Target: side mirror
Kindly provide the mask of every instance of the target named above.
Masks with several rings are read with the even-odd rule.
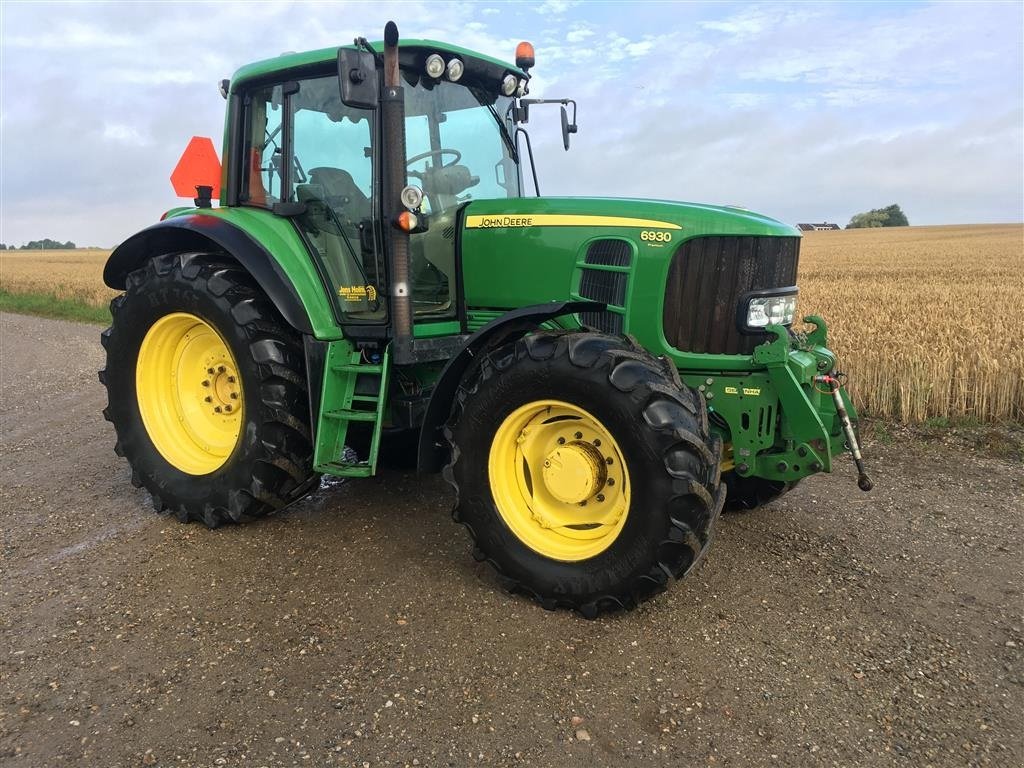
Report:
[[[565,105],[562,105],[561,110],[561,124],[564,149],[568,151],[570,144],[570,134],[574,134],[577,133],[578,128],[575,122],[570,123]]]
[[[338,54],[338,71],[341,99],[344,105],[358,109],[375,109],[378,102],[378,82],[375,57],[370,51],[340,48]]]

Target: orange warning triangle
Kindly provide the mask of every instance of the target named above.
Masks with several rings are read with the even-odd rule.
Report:
[[[221,165],[212,140],[208,137],[193,136],[169,178],[177,196],[187,198],[195,198],[197,195],[196,186],[212,186],[212,198],[220,197]]]

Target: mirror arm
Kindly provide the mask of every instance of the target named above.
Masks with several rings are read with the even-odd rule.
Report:
[[[528,123],[529,106],[537,104],[559,104],[563,106],[572,106],[572,118],[569,133],[577,133],[577,104],[575,100],[570,98],[554,99],[528,99],[524,98],[519,100],[519,106],[514,108],[513,116],[516,122]]]
[[[517,126],[515,135],[517,144],[520,132],[525,137],[528,157],[529,157],[532,176],[535,188],[535,195],[540,198],[540,194],[535,163],[529,134],[524,128]]]

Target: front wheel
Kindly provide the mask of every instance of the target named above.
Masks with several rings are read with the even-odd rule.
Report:
[[[198,520],[211,527],[258,517],[284,506],[315,487],[303,349],[300,337],[286,324],[249,275],[237,264],[216,254],[189,253],[158,256],[128,275],[126,293],[111,302],[112,324],[100,337],[107,354],[106,368],[99,373],[109,399],[104,414],[118,433],[115,451],[129,461],[133,485],[147,488],[158,511],[169,510],[183,521]]]
[[[445,474],[458,493],[454,517],[465,525],[476,543],[475,555],[490,562],[509,587],[531,594],[545,607],[570,606],[590,618],[607,609],[632,607],[666,587],[670,578],[681,578],[704,553],[725,495],[719,484],[720,440],[709,434],[704,404],[697,393],[681,385],[668,367],[625,339],[590,332],[550,333],[537,333],[488,354],[458,393],[453,415],[445,430],[453,456]]]

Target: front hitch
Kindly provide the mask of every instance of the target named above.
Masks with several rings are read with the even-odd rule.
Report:
[[[839,378],[830,374],[816,375],[813,380],[817,383],[824,383],[829,387],[834,404],[847,440],[847,444],[855,462],[858,472],[858,486],[862,491],[867,492],[873,488],[873,484],[866,472],[858,441],[841,395],[841,384]]]

